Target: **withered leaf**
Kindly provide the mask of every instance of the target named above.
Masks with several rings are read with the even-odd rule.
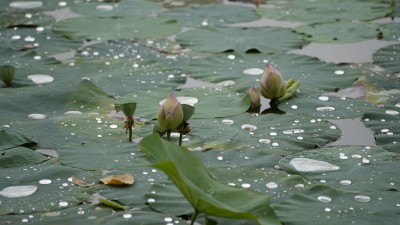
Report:
[[[134,182],[134,177],[130,174],[124,174],[120,175],[112,175],[105,177],[99,180],[102,182],[107,185],[116,185],[114,186],[123,185],[132,185]]]

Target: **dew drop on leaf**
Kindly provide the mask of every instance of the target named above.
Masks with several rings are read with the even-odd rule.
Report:
[[[126,219],[132,218],[132,214],[126,213],[128,214],[123,214],[123,216],[122,217]]]
[[[360,202],[368,202],[370,201],[370,197],[365,195],[357,195],[353,198],[357,201]]]
[[[253,76],[257,76],[262,75],[264,71],[262,69],[258,68],[251,68],[243,70],[243,74]]]
[[[259,143],[266,144],[270,144],[271,142],[271,140],[269,139],[259,139]]]
[[[29,9],[38,8],[42,6],[44,4],[40,1],[15,1],[10,3],[9,6],[13,8],[24,9]]]
[[[309,172],[328,171],[338,170],[341,168],[338,166],[334,165],[327,162],[311,159],[309,158],[293,158],[290,162],[289,164],[294,167],[297,171],[305,172]]]
[[[352,183],[352,181],[350,180],[341,180],[339,183],[342,185],[351,185]]]
[[[53,182],[49,179],[43,179],[39,181],[39,184],[50,184]]]
[[[266,184],[266,187],[270,189],[276,189],[278,186],[278,184],[274,182],[270,182]]]
[[[223,119],[221,122],[226,125],[233,125],[234,123],[234,121],[229,119]]]
[[[330,106],[326,106],[322,107],[318,107],[317,106],[316,111],[320,112],[324,112],[333,111],[335,110],[335,108]]]
[[[49,75],[38,74],[36,75],[30,75],[26,77],[34,83],[37,84],[42,84],[49,83],[54,81],[54,78],[53,77]]]
[[[329,197],[327,196],[318,196],[317,199],[321,202],[325,203],[329,203],[333,200]]]
[[[249,124],[243,124],[241,127],[242,130],[249,131],[253,131],[257,129],[257,127],[253,125]]]
[[[335,75],[343,75],[344,73],[344,71],[342,70],[337,70],[333,73],[335,73]]]
[[[42,114],[30,114],[29,113],[28,118],[38,120],[45,119],[48,117],[46,115]]]
[[[12,186],[5,188],[4,189],[0,191],[0,195],[7,198],[16,198],[29,196],[36,192],[36,191],[38,188],[37,186],[31,185],[28,185],[24,186]]]
[[[400,114],[399,111],[391,110],[386,110],[385,113],[389,115],[399,115]]]
[[[329,99],[329,97],[327,96],[319,96],[319,98],[318,99],[322,101],[328,101]]]

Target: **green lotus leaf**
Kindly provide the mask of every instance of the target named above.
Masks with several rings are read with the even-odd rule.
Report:
[[[360,21],[367,21],[380,18],[385,16],[394,11],[390,2],[381,2],[372,0],[360,1],[327,0],[315,2],[313,1],[303,0],[287,2],[283,2],[278,0],[268,1],[268,3],[276,7],[258,7],[255,11],[264,17],[280,20],[291,21],[301,21],[309,23],[316,23],[359,20]]]
[[[228,24],[257,20],[260,17],[254,11],[254,10],[248,7],[238,6],[232,5],[212,4],[203,5],[171,10],[163,13],[163,17],[164,16],[175,19],[186,26],[190,27],[213,26],[222,26]]]
[[[193,78],[214,83],[229,81],[234,81],[234,85],[228,87],[242,92],[246,92],[250,86],[258,85],[260,79],[266,63],[270,63],[280,71],[286,80],[291,78],[301,81],[300,92],[302,94],[328,92],[332,92],[338,89],[350,87],[357,78],[361,76],[362,70],[360,69],[347,66],[339,66],[332,63],[324,63],[316,58],[291,54],[275,54],[271,55],[261,54],[248,54],[244,55],[243,54],[218,54],[210,57],[200,58],[190,64],[187,69],[187,74]]]
[[[33,139],[33,138],[22,133],[17,130],[10,128],[5,127],[1,127],[0,130],[0,151],[2,151],[22,145],[37,144],[37,140]]]
[[[306,151],[285,157],[279,162],[279,166],[284,170],[292,174],[297,174],[315,183],[321,183],[330,187],[356,193],[360,193],[375,192],[380,193],[396,189],[394,184],[400,181],[396,174],[400,165],[399,161],[400,155],[392,152],[387,151],[380,147],[361,147],[353,146],[351,147],[326,147],[321,149]]]
[[[17,186],[33,185],[37,187],[37,190],[32,194],[24,197],[14,198],[10,198],[2,197],[2,203],[0,206],[0,215],[4,215],[24,212],[30,214],[30,213],[41,212],[43,213],[58,210],[77,205],[88,199],[93,191],[87,188],[83,189],[72,184],[68,179],[73,176],[83,179],[87,182],[90,183],[94,181],[94,176],[102,175],[95,172],[89,172],[69,167],[62,166],[52,160],[43,163],[29,166],[29,167],[2,168],[0,171],[0,176],[5,178],[9,177],[12,179],[3,179],[0,185],[0,190],[8,187]]]
[[[0,156],[0,167],[5,167],[3,168],[11,167],[24,166],[39,163],[44,161],[48,159],[47,157],[30,149],[23,147],[16,147],[14,148],[8,149],[2,152]]]
[[[363,40],[376,39],[380,37],[384,37],[391,36],[390,30],[384,29],[382,25],[374,24],[370,24],[358,22],[336,22],[338,23],[319,24],[309,25],[297,27],[295,29],[296,32],[301,33],[305,35],[306,40],[314,42],[325,43],[348,43],[361,41]]]
[[[381,49],[374,53],[373,58],[374,63],[384,68],[389,71],[396,73],[400,72],[400,67],[398,63],[396,63],[400,60],[400,56],[396,53],[398,52],[400,48],[400,44],[396,44],[396,45],[389,46]]]
[[[88,39],[101,40],[124,39],[144,38],[155,39],[164,38],[178,32],[181,28],[180,24],[173,20],[156,17],[152,18],[146,17],[139,17],[129,16],[131,17],[113,18],[100,18],[86,17],[74,18],[62,21],[56,24],[53,28],[54,32],[68,38],[77,40]],[[150,27],[153,29],[148,29]]]
[[[176,40],[184,47],[199,52],[206,52],[219,53],[232,51],[240,53],[249,53],[254,52],[261,53],[276,53],[300,48],[305,43],[299,36],[289,29],[277,28],[244,28],[232,27],[230,28],[201,28],[187,31],[178,35]]]
[[[399,129],[397,125],[399,121],[399,101],[393,100],[388,103],[386,108],[381,110],[373,111],[366,113],[362,119],[362,120],[366,127],[367,127],[373,131],[377,144],[392,152],[400,153],[399,149],[400,145],[398,139],[400,138]]]
[[[271,113],[257,116],[252,116],[249,114],[243,114],[232,117],[219,118],[218,120],[213,119],[195,120],[191,120],[192,131],[188,137],[190,139],[191,135],[202,138],[203,146],[195,146],[201,149],[250,150],[259,150],[277,154],[286,154],[289,152],[298,151],[302,149],[312,149],[336,140],[340,135],[340,130],[336,129],[332,129],[332,125],[326,121],[318,120],[315,118],[304,115],[285,114],[281,115]],[[214,134],[210,134],[209,130],[219,130]]]
[[[286,224],[298,225],[303,224],[315,225],[320,224],[323,217],[324,224],[333,225],[338,223],[343,224],[359,224],[372,225],[378,223],[387,225],[399,222],[397,204],[396,192],[364,192],[358,193],[342,191],[325,186],[318,185],[300,194],[296,194],[292,198],[277,205],[274,208],[277,212],[278,217]]]
[[[153,134],[143,139],[140,143],[140,149],[146,153],[148,159],[155,167],[160,169],[167,174],[193,207],[197,211],[207,214],[222,217],[237,219],[247,219],[256,221],[259,224],[281,224],[276,218],[273,211],[270,210],[269,205],[270,197],[257,192],[234,188],[217,182],[210,176],[202,163],[191,153],[186,149],[161,139],[158,134]]]
[[[81,15],[91,17],[118,17],[141,16],[149,16],[154,15],[160,13],[162,9],[161,5],[153,2],[138,0],[133,1],[125,0],[121,0],[116,3],[111,1],[112,2],[87,2],[71,4],[71,10]]]

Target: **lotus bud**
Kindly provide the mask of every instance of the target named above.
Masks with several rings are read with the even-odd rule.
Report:
[[[3,65],[1,66],[0,67],[0,80],[1,80],[5,83],[7,87],[11,86],[11,83],[14,77],[15,72],[15,68],[13,66],[9,65]]]
[[[183,122],[184,116],[183,110],[181,105],[174,94],[171,94],[161,106],[161,107],[158,113],[157,118],[160,128],[166,131],[176,131],[180,124]]]
[[[260,90],[262,95],[266,98],[271,100],[276,99],[281,97],[285,94],[286,90],[285,82],[283,77],[280,72],[271,65],[267,64],[261,79],[260,82]]]
[[[261,105],[260,100],[260,96],[258,91],[254,86],[252,87],[248,90],[248,94],[250,101],[251,105],[251,108],[259,108]]]

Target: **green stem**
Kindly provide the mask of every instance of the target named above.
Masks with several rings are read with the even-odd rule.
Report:
[[[134,124],[134,120],[132,116],[128,116],[130,117],[127,117],[127,122],[126,127],[127,125],[126,129],[128,130],[129,134],[129,136],[128,141],[131,142],[132,142],[132,132]]]
[[[132,142],[132,127],[129,127],[129,142]]]
[[[197,216],[199,213],[198,209],[197,211],[196,209],[194,213],[192,216],[190,225],[194,225],[195,219],[196,221]]]
[[[183,133],[181,130],[179,140],[179,146],[183,145],[182,144]]]
[[[167,135],[167,140],[170,141],[171,135],[171,131],[169,130],[170,131],[166,131]]]

